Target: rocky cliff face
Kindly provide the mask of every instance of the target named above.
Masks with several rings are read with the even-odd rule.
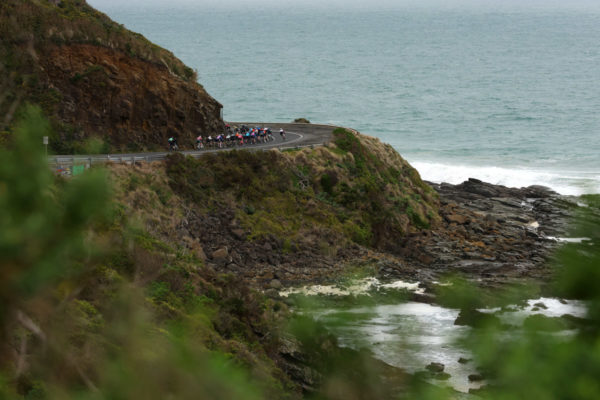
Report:
[[[212,98],[196,82],[187,82],[173,74],[165,67],[134,58],[114,50],[86,44],[51,46],[41,60],[43,71],[41,75],[46,86],[60,92],[61,100],[57,108],[57,118],[76,127],[72,139],[78,140],[94,134],[107,138],[112,148],[120,150],[160,147],[165,145],[169,135],[176,135],[182,143],[191,143],[198,133],[216,132],[221,129],[220,104]],[[71,139],[63,134],[61,140]]]
[[[196,81],[196,73],[167,51],[149,42],[140,35],[128,31],[80,0],[65,0],[58,2],[23,0],[5,0],[0,5],[0,70],[3,76],[0,82],[4,95],[0,102],[0,131],[10,134],[12,127],[11,123],[19,105],[27,102],[39,105],[52,122],[54,131],[49,145],[58,153],[85,152],[85,142],[91,137],[101,138],[104,143],[103,150],[113,152],[140,149],[164,149],[167,137],[174,135],[183,143],[192,143],[198,132],[213,133],[221,130],[224,124],[220,116],[221,105],[209,95]]]

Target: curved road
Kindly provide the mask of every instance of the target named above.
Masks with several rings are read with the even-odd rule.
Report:
[[[245,124],[251,127],[258,126],[271,128],[275,140],[271,142],[239,147],[216,149],[192,150],[181,150],[180,153],[195,157],[199,157],[203,154],[211,153],[219,151],[227,151],[235,149],[256,150],[263,150],[275,148],[281,149],[322,145],[329,142],[332,138],[332,132],[338,126],[317,124],[287,123],[257,122],[228,122],[231,126]],[[89,164],[111,162],[155,161],[164,159],[170,152],[153,152],[151,153],[137,153],[117,154],[95,155],[80,155],[76,156],[68,155],[63,155],[49,156],[48,160],[50,164],[62,165],[64,164],[85,163]],[[281,127],[286,131],[286,141],[282,140],[279,134]]]

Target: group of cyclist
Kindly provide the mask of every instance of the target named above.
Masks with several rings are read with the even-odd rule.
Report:
[[[211,135],[204,137],[200,134],[196,139],[196,149],[215,148],[219,148],[250,145],[261,143],[266,143],[274,140],[273,134],[270,128],[257,126],[255,127],[249,127],[245,125],[241,125],[241,127],[226,125],[224,133],[214,136]],[[177,138],[171,137],[168,140],[170,150],[178,150]],[[286,134],[284,130],[280,128],[279,133],[282,140],[286,141]]]

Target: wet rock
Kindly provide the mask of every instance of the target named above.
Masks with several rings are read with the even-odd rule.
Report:
[[[558,195],[557,194],[557,193],[547,187],[539,185],[532,185],[524,189],[528,198],[545,198]]]
[[[484,313],[474,309],[464,309],[460,311],[460,312],[453,325],[458,325],[476,327],[481,327],[489,325],[501,326],[501,322],[499,318],[492,314]]]
[[[443,372],[443,364],[436,363],[432,363],[426,367],[426,370],[422,371],[417,371],[414,375],[417,379],[428,380],[432,379],[439,380],[448,380],[451,376],[450,374]],[[435,366],[435,370],[430,370],[431,364],[437,364],[441,365],[442,370],[439,369],[439,366]]]
[[[283,287],[282,283],[277,279],[273,279],[270,283],[269,285],[271,289],[272,288],[277,290],[281,290]]]
[[[404,251],[425,268],[434,267],[437,272],[460,272],[470,278],[476,279],[483,285],[497,285],[511,280],[524,278],[543,279],[551,277],[551,269],[547,265],[548,256],[557,244],[549,242],[543,237],[542,231],[553,236],[559,236],[566,231],[570,208],[564,205],[563,197],[543,187],[522,188],[520,189],[488,184],[475,179],[470,179],[460,185],[442,184],[432,184],[433,188],[439,193],[441,206],[440,213],[443,218],[442,225],[425,238],[417,236],[410,238],[404,248],[419,250]],[[540,228],[535,232],[527,225],[532,221],[538,222]],[[432,258],[427,260],[420,259],[419,255],[424,253]]]
[[[434,304],[436,301],[436,297],[434,294],[428,293],[418,293],[412,292],[409,297],[411,301],[412,301],[429,304]]]
[[[472,374],[468,375],[468,380],[471,382],[478,382],[484,380],[484,378],[481,374],[477,373],[476,374]]]
[[[470,362],[472,360],[470,359],[465,358],[461,357],[458,359],[458,363],[462,364],[466,364]]]
[[[548,307],[542,302],[537,302],[539,303],[535,303],[533,306],[538,308],[546,310]]]
[[[445,367],[444,364],[435,362],[431,362],[430,364],[425,367],[428,371],[435,373],[438,373],[443,372]]]

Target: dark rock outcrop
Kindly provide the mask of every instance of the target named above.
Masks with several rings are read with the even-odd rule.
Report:
[[[445,367],[444,364],[435,362],[431,362],[430,364],[426,366],[426,369],[431,372],[436,373],[443,372]]]
[[[481,327],[493,325],[496,326],[500,326],[501,322],[499,318],[493,314],[485,313],[472,309],[465,309],[460,311],[460,312],[453,325],[464,325],[474,327]]]
[[[565,235],[573,209],[577,207],[575,201],[541,186],[533,186],[519,189],[489,184],[473,178],[459,185],[429,183],[440,194],[442,225],[431,231],[411,236],[404,241],[404,254],[413,264],[420,265],[422,271],[431,271],[437,274],[458,273],[478,279],[483,285],[494,286],[510,281],[526,278],[545,279],[551,272],[547,265],[548,256],[557,245],[556,241],[547,237]]]

